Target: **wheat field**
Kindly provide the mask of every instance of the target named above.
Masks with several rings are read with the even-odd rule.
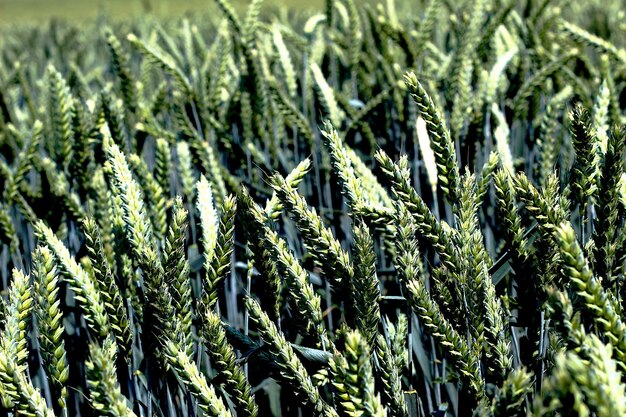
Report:
[[[199,12],[188,12],[160,2],[108,2],[97,5],[50,2],[39,10],[12,0],[1,1],[0,46],[0,416],[241,417],[269,416],[377,417],[626,416],[626,157],[626,18],[621,1],[495,0],[387,0],[376,3],[336,0],[307,4],[217,0],[197,3]]]

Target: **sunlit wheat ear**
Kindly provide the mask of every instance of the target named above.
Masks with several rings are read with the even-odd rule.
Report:
[[[407,405],[402,388],[402,367],[394,357],[394,353],[390,347],[382,334],[378,334],[375,341],[372,349],[375,353],[378,364],[378,369],[376,370],[377,378],[382,382],[381,396],[383,405],[387,408],[388,415],[393,416],[403,417],[408,415]]]
[[[168,284],[172,295],[172,301],[177,314],[180,325],[181,338],[188,355],[193,354],[193,335],[191,327],[193,314],[192,305],[192,292],[189,267],[185,252],[185,245],[187,225],[187,211],[183,206],[182,200],[179,196],[174,203],[172,217],[167,235],[165,241],[163,255],[163,261],[165,280]]]
[[[314,258],[318,266],[323,270],[326,277],[335,285],[339,287],[344,283],[352,281],[354,274],[354,269],[349,257],[332,233],[324,224],[320,217],[313,208],[309,208],[304,198],[280,175],[274,175],[270,180],[270,184],[291,218],[295,221],[297,227],[303,237],[306,246],[309,252]]]
[[[8,300],[4,306],[4,329],[0,335],[0,380],[4,392],[2,400],[9,408],[16,404],[23,404],[21,400],[21,389],[17,375],[21,374],[27,370],[28,351],[27,346],[27,336],[31,318],[31,313],[33,306],[33,292],[29,276],[14,268],[12,275],[13,280],[10,287]]]
[[[87,272],[74,260],[69,251],[44,222],[40,222],[36,226],[37,233],[39,238],[50,251],[54,257],[56,266],[66,282],[68,282],[72,289],[76,294],[89,328],[93,331],[94,335],[100,338],[106,337],[109,333],[110,327],[105,305],[99,292],[94,282]]]
[[[604,334],[614,346],[615,358],[622,369],[626,369],[626,325],[613,307],[616,303],[612,294],[604,290],[601,283],[593,274],[586,261],[571,224],[567,223],[562,223],[555,229],[554,234],[560,250],[560,255],[565,274],[571,281],[576,291],[583,301],[585,308],[599,326],[604,329]]]
[[[342,353],[336,353],[330,362],[331,373],[333,378],[333,384],[337,391],[340,405],[344,414],[353,417],[364,415],[380,417],[388,415],[380,402],[380,396],[375,393],[370,353],[366,342],[356,330],[346,334],[345,349]]]
[[[299,319],[304,325],[306,332],[314,334],[321,346],[330,349],[332,344],[324,325],[322,317],[321,300],[318,294],[316,294],[309,280],[309,275],[288,247],[286,241],[282,238],[268,225],[265,213],[251,198],[246,188],[242,188],[239,198],[241,208],[246,214],[250,222],[259,234],[261,246],[271,258],[272,262],[268,267],[266,272],[273,275],[269,278],[280,281],[282,276],[285,282],[289,297],[300,315]]]
[[[170,340],[165,343],[164,350],[164,355],[171,370],[173,370],[185,387],[194,397],[198,403],[198,405],[206,415],[218,417],[232,417],[231,413],[225,405],[223,401],[217,396],[213,387],[209,385],[204,375],[200,373],[191,359],[175,342]]]
[[[134,417],[136,416],[129,401],[122,395],[118,379],[115,365],[116,361],[116,346],[111,338],[106,338],[101,346],[97,344],[91,344],[89,358],[85,363],[87,382],[89,389],[89,396],[92,407],[99,412],[105,415],[121,417]]]
[[[323,401],[313,383],[308,373],[301,362],[296,355],[292,347],[286,340],[283,334],[279,331],[256,301],[250,298],[246,298],[246,308],[250,315],[250,317],[256,324],[260,335],[262,339],[268,346],[272,354],[276,359],[276,364],[281,371],[281,375],[289,382],[294,389],[297,395],[304,401],[305,405],[314,411],[316,415],[327,417],[337,416],[337,413],[327,404]]]
[[[369,346],[373,345],[381,318],[379,302],[380,294],[379,281],[376,272],[376,257],[373,240],[371,234],[365,225],[361,223],[357,223],[353,228],[354,238],[353,260],[354,262],[354,275],[350,287],[353,292],[355,315],[354,321],[358,330]]]
[[[213,365],[219,373],[218,378],[223,375],[224,383],[224,388],[229,395],[231,399],[236,405],[237,415],[255,417],[258,413],[258,408],[254,396],[251,392],[251,387],[241,367],[236,361],[235,353],[232,345],[227,341],[226,334],[219,316],[210,310],[208,310],[204,319],[203,338]]]
[[[612,346],[605,344],[595,335],[590,335],[585,340],[585,347],[579,351],[570,351],[558,353],[555,360],[555,365],[551,373],[544,382],[544,393],[541,399],[537,398],[535,405],[535,412],[540,415],[549,411],[558,412],[572,408],[603,416],[623,415],[626,411],[626,405],[623,400],[625,388],[613,356]],[[574,403],[569,402],[566,398],[572,398]]]
[[[205,265],[207,269],[203,299],[203,302],[208,309],[213,309],[216,305],[218,301],[219,289],[224,283],[231,270],[231,257],[234,250],[235,216],[237,209],[236,199],[232,196],[228,196],[222,203],[217,236],[212,259],[206,261]]]
[[[93,277],[104,302],[112,328],[119,343],[125,352],[130,352],[132,335],[127,312],[120,290],[116,282],[105,254],[100,231],[94,219],[88,217],[83,224],[88,254],[93,270]]]
[[[437,109],[434,103],[421,84],[414,73],[407,73],[405,76],[405,82],[427,126],[438,169],[438,173],[439,183],[442,189],[451,202],[456,202],[458,197],[456,194],[459,187],[459,171],[455,148],[439,109]]]
[[[52,253],[45,247],[38,247],[33,262],[34,286],[37,298],[36,311],[41,354],[44,360],[44,367],[52,384],[58,392],[58,403],[61,408],[65,408],[67,392],[65,385],[69,375],[69,368],[64,338],[65,329],[62,313],[60,307],[58,274]]]
[[[306,158],[297,165],[285,178],[286,183],[292,188],[297,189],[299,184],[303,181],[306,174],[310,171],[311,165],[311,159]],[[283,209],[283,206],[276,192],[275,191],[267,202],[265,207],[265,211],[269,219],[276,220]]]

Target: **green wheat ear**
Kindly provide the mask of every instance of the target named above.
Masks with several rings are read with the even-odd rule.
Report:
[[[340,406],[344,414],[351,417],[365,415],[379,417],[387,416],[381,403],[380,396],[375,393],[370,354],[367,342],[358,331],[351,331],[346,335],[345,350],[341,353],[336,353],[330,362],[330,367],[333,380],[333,385],[337,391]]]
[[[120,417],[136,417],[128,400],[122,395],[116,373],[116,345],[112,338],[106,338],[101,346],[94,344],[90,344],[90,354],[89,358],[85,363],[87,382],[90,393],[90,401],[93,408],[104,415]]]

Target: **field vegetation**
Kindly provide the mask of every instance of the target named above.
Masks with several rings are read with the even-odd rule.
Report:
[[[0,29],[0,276],[0,409],[9,416],[322,416],[326,417],[493,416],[626,416],[626,175],[624,166],[626,90],[626,19],[620,1],[496,0],[362,3],[356,0],[326,0],[316,11],[279,8],[254,0],[242,9],[226,0],[214,0],[215,13],[164,17],[109,18],[87,23],[57,20],[35,26],[14,24]]]

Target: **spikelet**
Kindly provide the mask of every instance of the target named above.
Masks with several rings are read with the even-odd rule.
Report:
[[[345,115],[340,109],[334,94],[333,90],[328,83],[319,66],[319,65],[313,62],[310,66],[310,69],[316,84],[317,90],[321,96],[324,107],[329,118],[333,126],[340,127]]]
[[[65,332],[62,313],[60,309],[58,273],[54,264],[54,259],[47,247],[38,247],[33,262],[33,273],[35,281],[34,286],[37,300],[36,311],[39,334],[40,348],[46,371],[58,396],[58,404],[63,409],[66,405],[67,390],[65,386],[69,375],[69,368],[63,336]]]
[[[28,406],[23,397],[23,388],[19,376],[26,372],[28,365],[27,335],[33,306],[33,290],[29,281],[30,277],[15,268],[12,273],[13,279],[9,292],[8,302],[4,306],[4,328],[0,336],[0,383],[2,387],[2,402],[6,409],[16,405],[22,409]]]
[[[237,208],[234,196],[228,196],[224,201],[221,207],[217,235],[212,258],[207,260],[205,264],[207,271],[205,283],[203,301],[206,308],[211,309],[217,304],[218,298],[218,289],[225,281],[230,272],[231,264],[231,258],[234,248],[235,216]]]
[[[335,354],[330,363],[331,372],[333,377],[333,384],[337,391],[340,404],[344,414],[351,417],[355,417],[363,415],[379,417],[386,417],[387,414],[374,390],[374,382],[368,346],[358,331],[351,331],[346,335],[345,352]]]
[[[219,372],[218,377],[223,376],[225,381],[223,385],[226,391],[236,405],[237,415],[253,417],[257,416],[258,412],[258,408],[254,396],[251,392],[251,388],[242,369],[236,361],[236,357],[232,345],[227,341],[226,334],[219,317],[213,311],[208,310],[204,319],[203,336],[207,350],[212,362],[212,366]]]
[[[58,164],[65,167],[70,163],[73,139],[72,122],[72,112],[73,100],[65,79],[62,76],[52,65],[47,66],[48,90],[48,108],[50,121],[53,131],[53,140],[49,141],[48,148]]]
[[[116,346],[111,338],[106,338],[101,347],[93,342],[90,346],[90,357],[85,363],[87,382],[90,393],[90,401],[93,408],[104,415],[108,415],[118,417],[136,417],[128,400],[122,395],[116,372]]]
[[[314,385],[308,373],[301,362],[296,355],[291,345],[286,340],[259,305],[256,301],[250,298],[246,298],[246,308],[250,315],[250,318],[256,323],[262,340],[267,343],[271,353],[278,359],[277,364],[281,371],[282,378],[289,382],[297,395],[301,397],[314,412],[317,415],[325,417],[334,417],[338,414],[327,404],[323,401]]]
[[[323,224],[322,220],[313,208],[309,208],[305,200],[294,188],[290,187],[288,182],[281,175],[274,175],[270,180],[270,184],[290,216],[295,222],[305,241],[305,245],[319,267],[323,270],[325,275],[334,285],[341,286],[352,281],[354,274],[354,269],[348,255],[342,248],[329,229]]]
[[[426,123],[431,141],[432,148],[434,152],[438,170],[439,183],[445,194],[451,202],[456,202],[458,198],[456,194],[459,187],[459,171],[455,148],[441,115],[441,111],[437,108],[431,98],[418,80],[416,75],[412,72],[406,74],[404,78],[405,83],[418,107],[421,116]]]
[[[284,42],[279,26],[275,23],[272,27],[272,39],[278,54],[281,65],[281,69],[285,80],[285,84],[287,92],[290,98],[294,98],[297,93],[297,84],[295,71],[290,53]]]
[[[103,338],[107,336],[109,332],[110,326],[105,304],[94,282],[87,272],[75,261],[66,247],[55,235],[50,228],[41,222],[36,225],[36,231],[40,240],[50,251],[54,257],[56,266],[60,272],[76,294],[76,298],[82,306],[83,314],[89,327],[97,338]]]

